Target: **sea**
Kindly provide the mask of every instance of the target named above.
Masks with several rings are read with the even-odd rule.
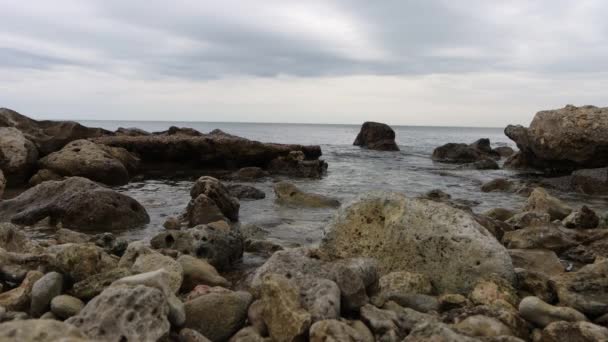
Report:
[[[439,189],[451,195],[453,199],[462,199],[478,203],[472,209],[478,213],[494,207],[521,209],[527,199],[519,194],[495,192],[483,194],[479,187],[485,182],[499,177],[524,180],[539,176],[508,170],[458,170],[455,165],[435,162],[430,159],[434,148],[449,142],[462,143],[471,143],[481,138],[490,138],[493,147],[506,146],[517,147],[504,134],[502,128],[432,127],[393,126],[400,152],[371,151],[352,145],[359,130],[360,125],[193,122],[121,121],[80,121],[87,126],[115,130],[120,127],[136,127],[150,132],[163,131],[171,126],[190,127],[205,133],[217,128],[228,133],[263,142],[320,145],[323,153],[322,157],[329,165],[327,173],[322,179],[288,179],[305,191],[335,197],[343,203],[351,202],[358,196],[367,192],[380,190],[401,192],[414,197],[435,189]],[[336,209],[318,209],[291,207],[277,203],[273,190],[273,183],[284,178],[276,177],[253,183],[241,183],[257,187],[266,193],[266,198],[261,200],[241,200],[240,217],[241,224],[254,224],[268,232],[268,240],[286,247],[317,244],[322,239],[324,228],[336,214]],[[148,180],[136,181],[115,189],[138,200],[147,209],[152,221],[144,227],[115,233],[129,239],[149,239],[164,229],[162,225],[168,216],[177,216],[183,212],[190,199],[189,192],[194,180]],[[608,208],[605,198],[585,196],[569,193],[558,193],[555,195],[576,207],[586,204],[593,208],[604,211]]]

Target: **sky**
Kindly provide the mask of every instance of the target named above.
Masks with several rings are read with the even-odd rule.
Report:
[[[242,0],[86,0],[0,0],[0,105],[38,119],[283,122],[306,123],[359,123],[370,120],[399,125],[425,125],[502,127],[508,124],[528,124],[538,110],[561,108],[567,104],[608,106],[608,0],[458,0],[266,0],[262,1]]]

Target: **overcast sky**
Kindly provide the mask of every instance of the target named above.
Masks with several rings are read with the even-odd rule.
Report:
[[[357,123],[367,120],[409,125],[503,126],[509,123],[527,124],[538,110],[562,107],[567,104],[608,106],[608,1],[602,0],[433,0],[293,0],[168,0],[0,0],[0,107],[7,107],[36,118],[282,122]]]

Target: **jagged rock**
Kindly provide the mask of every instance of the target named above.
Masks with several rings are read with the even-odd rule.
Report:
[[[549,324],[542,332],[542,342],[560,342],[564,341],[573,342],[585,342],[604,341],[608,340],[608,328],[603,327],[587,322],[565,322],[562,321]]]
[[[81,281],[74,284],[70,292],[74,296],[85,301],[93,298],[101,293],[115,281],[122,278],[132,275],[132,273],[128,268],[118,267],[89,277]]]
[[[604,259],[592,264],[585,266],[576,272],[572,272],[563,274],[558,278],[553,278],[554,283],[560,303],[567,306],[575,309],[590,317],[596,317],[608,313],[608,259]]]
[[[598,227],[599,223],[599,218],[595,212],[586,206],[582,206],[579,211],[574,211],[569,215],[563,219],[562,223],[565,227],[570,228],[588,229],[592,229]]]
[[[201,334],[195,330],[187,328],[185,328],[179,331],[179,342],[211,342],[211,341]]]
[[[62,246],[56,256],[55,262],[55,267],[63,274],[70,277],[75,283],[86,279],[91,276],[116,268],[117,264],[117,260],[106,253],[100,248],[96,246],[88,244],[67,244]]]
[[[225,217],[233,221],[238,221],[238,216],[240,205],[237,199],[231,196],[227,188],[218,180],[212,177],[204,176],[195,181],[190,193],[193,200],[198,198],[200,195],[204,195],[213,202]],[[203,224],[215,221],[210,221],[208,222],[201,222],[196,224]]]
[[[608,161],[605,152],[608,147],[608,140],[606,133],[608,129],[608,108],[599,108],[592,106],[586,106],[578,107],[569,105],[562,109],[537,112],[528,129],[521,126],[508,126],[505,130],[505,134],[515,142],[519,148],[521,157],[527,165],[542,169],[548,169],[558,171],[608,166]]]
[[[216,269],[206,261],[201,259],[198,259],[189,255],[182,255],[177,260],[182,267],[184,276],[183,278],[182,289],[184,292],[188,292],[198,285],[220,286],[225,287],[229,287],[230,283],[218,273]]]
[[[63,276],[56,272],[49,272],[35,282],[32,288],[31,295],[30,313],[34,317],[39,317],[48,310],[52,299],[62,293],[64,285]]]
[[[194,330],[200,333],[212,341],[225,341],[237,332],[244,324],[247,317],[247,310],[252,300],[252,296],[247,292],[239,292],[228,291],[221,293],[215,292],[202,295],[185,303],[186,319],[186,327]]]
[[[170,325],[168,320],[169,308],[165,295],[158,289],[140,285],[135,287],[120,286],[116,287],[110,287],[94,298],[77,315],[70,318],[65,322],[78,327],[88,338],[95,339],[118,341],[122,340],[135,341],[156,341],[169,333]]]
[[[309,207],[336,207],[340,206],[340,202],[336,199],[328,197],[323,195],[304,192],[293,184],[288,182],[282,181],[274,185],[274,191],[278,201],[289,205]]]
[[[481,186],[481,191],[484,192],[489,192],[498,191],[507,192],[512,190],[514,186],[513,182],[507,179],[503,178],[499,178],[485,183]]]
[[[151,240],[152,247],[156,249],[171,249],[179,251],[180,253],[206,259],[212,265],[219,270],[230,268],[230,266],[242,258],[244,248],[242,236],[237,226],[226,228],[228,229],[216,228],[212,225],[201,225],[196,227],[180,231],[165,231],[160,233]]]
[[[0,127],[0,169],[2,169],[9,183],[21,183],[27,180],[33,169],[38,158],[38,151],[35,145],[24,136],[22,132],[15,128],[9,127]]]
[[[0,340],[5,341],[34,342],[59,341],[74,342],[85,341],[85,335],[77,328],[69,324],[51,319],[28,319],[26,320],[18,320],[0,324]]]
[[[347,324],[337,320],[324,320],[314,323],[310,328],[309,337],[311,342],[341,341],[346,342],[361,342],[365,341],[359,332]]]
[[[490,273],[495,273],[510,281],[514,280],[513,267],[508,253],[493,236],[467,213],[445,204],[421,199],[410,199],[399,193],[375,193],[361,197],[350,205],[342,208],[326,229],[326,234],[320,247],[323,252],[334,258],[341,258],[363,256],[377,259],[381,274],[402,270],[424,274],[430,278],[433,284],[439,292],[468,293],[478,279]]]
[[[263,303],[263,318],[268,328],[269,334],[274,341],[281,342],[293,341],[307,332],[311,324],[311,316],[307,311],[302,308],[300,301],[300,293],[297,287],[291,284],[290,280],[278,274],[269,274],[264,276],[261,286],[261,299]]]
[[[154,253],[152,254],[147,254],[139,256],[131,268],[132,273],[145,273],[162,269],[166,270],[168,274],[167,284],[171,289],[173,293],[177,293],[181,287],[183,279],[183,269],[180,263],[173,259],[167,256],[165,256],[159,253]]]
[[[57,317],[61,319],[66,319],[73,316],[77,315],[81,311],[85,304],[78,298],[67,295],[61,295],[56,297],[51,301],[50,305],[52,313]]]
[[[567,307],[560,307],[551,305],[536,297],[529,296],[523,299],[519,305],[519,312],[522,317],[542,328],[543,328],[553,322],[560,321],[576,322],[579,321],[587,321],[587,318],[581,313],[574,309]]]
[[[362,147],[373,150],[388,151],[400,151],[395,141],[395,132],[391,127],[383,123],[373,122],[365,122],[362,126],[360,131],[355,140],[353,145]]]
[[[235,197],[239,199],[264,199],[266,196],[264,192],[254,187],[240,184],[230,184],[226,186],[231,196]]]
[[[99,185],[87,179],[79,177],[72,177],[62,181],[48,181],[27,190],[15,198],[0,202],[0,219],[26,225],[34,224],[49,216],[52,223],[62,223],[65,228],[89,230],[129,229],[149,222],[149,217],[145,209],[135,200],[125,195]]]
[[[534,189],[529,198],[526,206],[523,210],[550,214],[551,220],[561,220],[568,216],[573,211],[570,207],[558,199],[548,194],[544,189],[539,187]]]
[[[1,293],[0,294],[0,307],[4,307],[6,310],[13,311],[27,311],[30,306],[32,289],[34,285],[43,275],[40,271],[29,271],[26,275],[20,286],[11,290]]]
[[[65,146],[59,151],[51,153],[39,161],[40,168],[49,170],[58,175],[68,177],[77,176],[84,177],[99,182],[110,185],[122,185],[128,183],[131,174],[137,169],[139,162],[138,158],[132,155],[127,151],[121,148],[116,148],[97,144],[87,140],[77,140],[71,142]]]

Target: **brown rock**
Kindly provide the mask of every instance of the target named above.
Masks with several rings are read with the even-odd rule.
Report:
[[[388,151],[400,151],[395,141],[395,133],[393,129],[386,124],[374,122],[365,122],[362,126],[360,131],[355,140],[353,145],[375,150]]]

